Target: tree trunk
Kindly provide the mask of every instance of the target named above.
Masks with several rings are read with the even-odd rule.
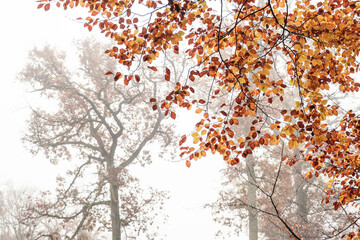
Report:
[[[121,240],[121,223],[120,219],[119,200],[119,185],[116,183],[110,182],[110,202],[111,214],[112,234],[112,240]]]
[[[294,182],[295,192],[295,202],[297,207],[296,211],[297,215],[297,224],[301,226],[301,229],[306,228],[308,211],[307,201],[308,197],[307,188],[306,188],[302,173],[303,169],[304,162],[300,161],[298,161],[295,165],[293,169]],[[296,151],[295,149],[294,154],[295,154],[297,159],[299,159],[300,155],[297,149]],[[304,235],[303,237],[307,237],[304,234],[307,232],[305,230],[302,235]]]
[[[258,213],[256,209],[257,204],[256,191],[257,190],[255,178],[254,162],[254,158],[252,155],[248,155],[246,159],[246,171],[248,179],[247,188],[247,193],[249,208],[248,206],[249,224],[249,240],[258,240]]]

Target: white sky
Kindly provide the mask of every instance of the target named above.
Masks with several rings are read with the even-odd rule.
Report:
[[[26,121],[30,113],[26,99],[24,87],[16,81],[16,73],[21,70],[25,63],[28,51],[36,45],[41,45],[46,42],[64,49],[72,44],[73,39],[91,35],[88,31],[84,29],[82,25],[70,20],[75,18],[75,14],[70,17],[69,12],[53,8],[48,12],[36,9],[37,4],[31,0],[25,0],[11,1],[1,0],[2,12],[0,16],[0,29],[2,37],[0,39],[0,72],[1,76],[0,101],[1,116],[0,121],[0,131],[2,136],[0,142],[0,187],[8,181],[13,182],[15,186],[34,186],[39,189],[49,188],[54,185],[55,177],[57,173],[57,167],[50,164],[48,160],[41,157],[34,157],[23,147],[20,139],[23,135],[26,128]],[[209,240],[214,239],[214,233],[218,230],[218,226],[213,223],[210,210],[203,208],[203,204],[216,200],[218,191],[221,187],[219,169],[225,165],[220,159],[206,158],[192,164],[191,168],[186,168],[184,162],[173,163],[165,161],[157,162],[149,168],[143,169],[142,177],[148,185],[161,189],[171,190],[172,197],[168,204],[167,212],[169,216],[168,224],[161,229],[167,234],[167,240]]]

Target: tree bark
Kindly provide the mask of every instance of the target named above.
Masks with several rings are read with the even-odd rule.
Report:
[[[247,193],[249,208],[248,206],[249,230],[249,240],[258,240],[258,213],[256,209],[257,205],[256,190],[257,190],[255,176],[254,162],[254,158],[252,155],[248,155],[246,159],[246,171],[248,179],[247,188]]]
[[[305,182],[302,175],[303,166],[303,162],[302,161],[298,161],[296,165],[295,163],[294,170],[294,179],[296,194],[297,215],[300,216],[298,220],[302,223],[306,223],[307,221],[308,210],[307,201],[307,190],[305,186]],[[299,150],[295,150],[296,158],[299,159],[300,155],[298,151]]]
[[[297,220],[297,224],[301,226],[301,228],[305,228],[308,221],[307,217],[308,213],[308,206],[307,204],[308,194],[302,174],[304,162],[299,160],[294,166],[293,171],[294,180],[295,194],[295,201],[297,209],[296,210]],[[298,150],[294,150],[294,154],[295,154],[297,159],[299,159],[300,155]],[[304,235],[302,236],[305,238],[308,236]],[[307,234],[305,230],[303,234]]]
[[[111,198],[110,202],[111,214],[112,234],[112,240],[121,240],[121,222],[120,217],[119,194],[119,185],[115,183],[111,182],[110,185],[110,198]]]

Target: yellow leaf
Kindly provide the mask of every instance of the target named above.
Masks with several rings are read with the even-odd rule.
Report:
[[[265,75],[269,75],[270,73],[269,69],[265,68],[264,68],[260,71],[259,72],[260,74]]]
[[[289,122],[291,122],[291,116],[289,115],[285,115],[284,117],[284,121]]]
[[[194,134],[193,132],[191,136],[194,138],[198,137],[199,136],[198,132],[194,132]]]
[[[261,90],[259,91],[266,92],[268,88],[268,85],[266,84],[261,84],[259,88]]]
[[[306,61],[307,59],[307,57],[305,55],[301,55],[298,60],[301,64],[302,63]]]
[[[238,78],[238,81],[242,84],[246,83],[246,80],[243,78]]]
[[[199,113],[198,114],[202,112],[202,109],[201,108],[197,108],[195,112],[195,113]]]
[[[302,50],[301,49],[301,46],[298,44],[296,44],[296,46],[295,44],[293,48],[298,51]]]
[[[245,141],[246,140],[242,137],[241,136],[238,140],[238,143],[241,143]]]

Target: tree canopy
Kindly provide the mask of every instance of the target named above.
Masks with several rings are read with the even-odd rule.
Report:
[[[192,135],[195,146],[181,146],[181,156],[187,159],[187,167],[195,160],[205,156],[206,152],[219,153],[228,164],[235,165],[262,146],[285,144],[288,149],[300,149],[302,158],[312,165],[313,169],[307,173],[306,178],[322,175],[329,179],[326,203],[331,195],[338,196],[333,203],[335,209],[359,199],[359,147],[360,120],[357,108],[349,103],[353,92],[358,92],[360,85],[356,78],[359,68],[360,36],[360,3],[356,0],[322,0],[318,1],[302,0],[292,2],[285,0],[186,0],[182,1],[142,0],[41,0],[38,6],[48,11],[52,4],[65,8],[82,7],[88,10],[88,16],[80,19],[89,30],[98,27],[103,34],[113,40],[113,46],[106,51],[109,56],[115,58],[122,67],[120,71],[106,73],[113,74],[115,80],[123,80],[126,86],[131,81],[141,81],[141,77],[133,73],[140,63],[147,63],[150,70],[162,72],[164,81],[169,81],[172,72],[163,59],[170,51],[176,54],[182,51],[197,62],[188,69],[187,76],[179,80],[172,92],[151,99],[155,111],[159,106],[174,118],[176,106],[194,110],[203,117],[196,125],[197,129]],[[243,120],[248,118],[252,121],[247,131],[238,132],[234,126],[241,125]],[[285,154],[283,161],[293,166],[299,159],[295,156]],[[198,92],[203,82],[207,82],[206,97]],[[340,105],[331,99],[336,95],[344,98]],[[180,141],[180,146],[186,142],[186,134]],[[350,239],[360,233],[351,232]],[[222,104],[218,106],[212,105],[219,100]]]
[[[156,190],[150,187],[142,187],[138,178],[128,169],[128,165],[137,163],[142,166],[151,163],[152,157],[162,153],[150,152],[149,143],[155,143],[165,149],[174,134],[160,110],[153,111],[147,97],[159,94],[156,81],[151,80],[128,84],[126,88],[114,84],[110,78],[104,75],[105,69],[116,69],[116,62],[104,55],[104,45],[93,40],[87,39],[76,43],[78,57],[75,68],[66,64],[66,53],[47,46],[33,49],[29,54],[29,61],[19,76],[19,80],[31,86],[32,93],[54,103],[50,109],[43,106],[32,106],[32,114],[28,124],[28,130],[23,140],[33,154],[42,153],[54,164],[66,159],[73,163],[65,176],[58,176],[56,194],[45,193],[30,207],[27,219],[54,219],[59,221],[57,234],[70,239],[76,239],[83,230],[91,231],[98,230],[104,232],[111,231],[113,240],[128,236],[143,237],[147,239],[162,239],[161,235],[148,226],[153,225],[168,196],[166,192]],[[144,69],[143,76],[151,76],[150,70]],[[73,224],[73,229],[65,228],[69,224]]]

